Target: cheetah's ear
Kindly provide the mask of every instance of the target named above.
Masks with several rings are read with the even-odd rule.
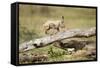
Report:
[[[64,19],[64,16],[61,16],[62,19]]]

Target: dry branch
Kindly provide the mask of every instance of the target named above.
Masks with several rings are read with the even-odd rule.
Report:
[[[60,32],[55,35],[49,36],[44,37],[33,40],[31,40],[28,42],[23,43],[19,45],[19,52],[27,51],[28,50],[41,47],[47,46],[47,44],[54,43],[52,42],[59,41],[65,39],[67,39],[75,37],[90,37],[95,35],[96,33],[96,29],[94,26],[93,28],[87,29],[81,30],[83,29],[77,29],[67,30],[63,32]]]

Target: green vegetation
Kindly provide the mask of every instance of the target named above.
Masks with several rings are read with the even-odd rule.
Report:
[[[26,41],[28,41],[32,39],[34,39],[45,36],[43,29],[43,23],[44,23],[48,20],[59,20],[61,16],[63,16],[66,18],[64,19],[65,23],[66,29],[72,29],[77,28],[86,29],[91,27],[95,27],[96,25],[96,9],[90,8],[77,8],[73,7],[75,8],[69,7],[58,7],[46,6],[48,7],[44,6],[42,6],[36,5],[38,6],[32,5],[20,5],[19,8],[19,40],[20,38],[19,42],[22,43]],[[66,55],[66,51],[62,49],[55,47],[51,44],[51,45],[44,47],[36,49],[31,50],[26,53],[41,53],[48,54],[49,56],[48,61],[46,62],[62,61],[83,60],[89,60],[89,58],[85,57],[72,58],[74,57],[71,55]],[[93,37],[89,38],[81,38],[84,40],[89,40],[93,39],[95,42],[95,38],[97,37]]]

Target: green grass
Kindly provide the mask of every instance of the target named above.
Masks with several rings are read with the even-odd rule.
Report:
[[[87,29],[93,27],[97,26],[96,25],[96,9],[88,8],[90,9],[86,8],[78,8],[62,7],[45,7],[41,6],[43,7],[40,6],[20,5],[19,10],[20,8],[19,15],[19,42],[22,43],[26,41],[28,41],[32,39],[34,39],[45,36],[43,29],[43,25],[42,27],[43,23],[44,23],[48,20],[56,20],[60,19],[61,16],[64,16],[65,17],[64,22],[65,20],[65,25],[67,29],[73,29],[77,28],[82,29]],[[54,52],[62,52],[65,50],[55,47],[51,44],[51,45],[46,46],[46,47],[35,49],[28,51],[30,53],[43,53],[48,54],[48,50],[49,51],[51,47],[53,48]],[[71,61],[76,59],[74,58],[73,59],[71,55],[63,55],[59,57],[54,58],[56,57],[51,58],[53,57],[49,57],[49,61],[47,62],[60,61]],[[90,37],[92,38],[82,38],[86,40],[91,40],[91,39],[95,41],[95,37]],[[87,60],[87,58],[86,57],[80,58],[82,57],[78,58],[76,58],[80,60],[84,59],[82,60]]]

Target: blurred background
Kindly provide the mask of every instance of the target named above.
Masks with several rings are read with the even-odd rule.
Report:
[[[20,43],[21,43],[25,41],[26,41],[40,37],[45,35],[43,31],[43,25],[46,21],[51,20],[60,20],[61,16],[64,16],[65,17],[64,21],[66,22],[64,22],[67,29],[82,28],[88,28],[96,26],[96,10],[92,8],[85,8],[69,7],[64,7],[48,6],[32,5],[20,5],[19,8],[19,31],[20,35],[19,33]]]

